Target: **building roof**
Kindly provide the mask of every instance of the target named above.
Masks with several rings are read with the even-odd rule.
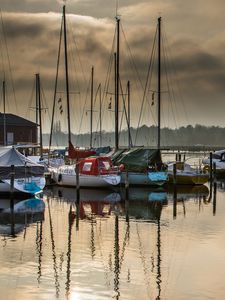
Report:
[[[17,116],[13,114],[6,113],[5,115],[6,119],[6,125],[23,126],[36,127],[37,125],[37,124],[33,122],[23,118],[19,116]],[[4,114],[0,112],[0,126],[3,125],[4,121]]]

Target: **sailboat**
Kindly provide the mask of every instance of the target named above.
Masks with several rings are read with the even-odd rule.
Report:
[[[0,150],[0,193],[23,193],[30,194],[34,195],[42,192],[45,185],[44,166],[35,163],[30,160],[26,157],[20,153],[13,147],[2,147]]]
[[[115,110],[115,147],[116,151],[112,158],[114,164],[120,166],[121,174],[121,183],[124,184],[128,181],[130,185],[137,185],[160,186],[167,182],[168,176],[165,166],[162,162],[160,148],[160,102],[161,88],[160,84],[161,72],[161,54],[160,49],[161,37],[160,24],[161,18],[159,18],[158,29],[158,99],[158,145],[157,149],[150,149],[142,147],[134,147],[129,149],[123,150],[118,150],[118,124],[119,90],[119,80],[120,76],[119,71],[119,42],[120,20],[121,19],[117,18],[117,36],[116,75],[116,86],[115,93],[116,91],[115,103],[116,101]],[[128,82],[128,135],[129,145],[131,148],[130,123],[130,114],[129,110],[130,94],[130,82]]]
[[[225,175],[225,150],[220,150],[218,151],[214,151],[216,152],[212,153],[212,165],[216,164],[215,165],[215,170],[216,176],[220,177],[224,177]],[[205,170],[208,171],[210,170],[210,159],[208,156],[206,159],[205,157],[202,161]]]
[[[77,164],[67,165],[63,165],[56,168],[50,168],[49,170],[52,175],[53,180],[59,185],[72,186],[76,186],[77,182],[77,176],[76,172],[79,172],[79,185],[82,187],[107,187],[117,185],[120,183],[120,176],[112,165],[112,160],[108,157],[90,157],[91,155],[95,155],[95,151],[89,150],[83,150],[75,149],[71,141],[70,113],[70,104],[69,81],[68,70],[67,47],[67,38],[66,21],[65,4],[63,7],[63,17],[62,21],[64,33],[64,42],[65,62],[66,84],[67,112],[68,134],[68,141],[69,147],[68,151],[69,155],[69,158],[75,160]],[[60,42],[61,44],[61,37]]]

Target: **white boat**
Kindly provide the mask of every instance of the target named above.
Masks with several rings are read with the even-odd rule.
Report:
[[[42,192],[45,185],[44,168],[41,164],[36,164],[20,153],[13,147],[2,147],[0,150],[0,193],[10,193],[10,192],[16,193],[37,194]],[[13,190],[11,191],[11,174],[12,170],[14,174],[13,186]]]
[[[174,164],[176,164],[176,184],[193,185],[201,185],[207,182],[209,178],[209,173],[204,171],[201,167],[192,167],[191,165],[184,162],[169,162],[168,165],[169,183],[173,183],[174,178],[173,169]]]
[[[105,157],[99,156],[101,157],[90,157],[79,161],[79,183],[80,187],[98,187],[105,188],[118,185],[120,182],[121,176],[113,169],[111,160],[109,157]],[[52,178],[56,183],[58,185],[65,186],[69,186],[76,187],[76,171],[75,173],[76,165],[74,164],[72,165],[67,165],[61,166],[57,168],[51,168],[50,173],[52,174]]]
[[[215,163],[216,169],[216,174],[219,175],[224,176],[225,174],[225,150],[218,150],[220,151],[215,151],[212,155],[212,165],[214,165]],[[202,163],[204,164],[206,170],[210,171],[210,159],[209,157],[202,159]]]

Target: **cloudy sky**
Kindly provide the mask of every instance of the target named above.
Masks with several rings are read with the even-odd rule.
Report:
[[[90,97],[88,89],[90,80],[91,66],[95,67],[95,91],[100,82],[104,87],[108,73],[109,79],[108,92],[104,97],[103,127],[107,130],[113,130],[113,112],[107,109],[111,100],[113,106],[113,67],[108,71],[109,64],[115,30],[115,23],[116,5],[121,18],[121,82],[125,93],[127,79],[131,81],[131,118],[132,126],[136,127],[138,123],[144,90],[158,16],[162,16],[163,46],[163,62],[165,59],[165,68],[163,65],[162,122],[163,126],[177,127],[189,124],[200,124],[225,126],[224,116],[225,106],[225,0],[153,0],[149,1],[123,0],[118,1],[100,0],[67,0],[67,8],[68,40],[70,77],[72,128],[72,132],[84,132],[89,130],[89,102]],[[1,59],[0,63],[1,73],[1,82],[5,78],[7,86],[7,111],[15,113],[34,120],[34,111],[29,108],[34,106],[35,101],[33,92],[35,73],[40,73],[43,92],[43,106],[49,108],[44,115],[45,132],[48,130],[52,106],[61,19],[61,14],[63,2],[55,0],[0,0],[1,15],[0,42]],[[152,106],[152,94],[156,87],[153,73],[152,86],[148,87],[148,96],[143,105],[143,112],[141,116],[141,124],[151,125],[156,123],[156,113],[157,105],[156,96]],[[63,98],[63,114],[57,106],[55,119],[62,121],[62,126],[66,128],[66,112],[64,87],[63,82],[64,74],[62,53],[60,64],[60,80],[57,97]],[[96,102],[94,117],[96,129],[98,122],[98,96]],[[2,97],[0,108],[2,112]]]

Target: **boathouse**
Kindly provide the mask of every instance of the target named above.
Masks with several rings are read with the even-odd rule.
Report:
[[[13,114],[5,113],[7,114],[0,113],[0,145],[4,145],[26,144],[24,143],[30,144],[37,143],[37,124],[28,120]],[[4,135],[5,137],[5,142],[4,139]],[[5,136],[4,134],[5,131]]]

